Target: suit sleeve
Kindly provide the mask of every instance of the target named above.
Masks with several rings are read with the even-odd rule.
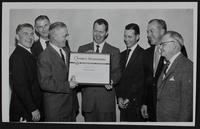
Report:
[[[118,48],[115,53],[111,54],[111,78],[113,81],[113,83],[114,85],[118,83],[121,77],[121,73],[120,60],[120,51]]]
[[[49,92],[58,93],[71,93],[72,91],[69,86],[69,83],[66,77],[66,80],[59,80],[55,78],[55,73],[53,73],[52,66],[53,68],[51,61],[50,63],[49,58],[43,55],[40,55],[37,63],[38,67],[38,79],[40,83],[41,88],[45,91]]]
[[[12,78],[10,83],[11,83],[12,88],[13,92],[15,92],[18,97],[25,107],[30,113],[36,110],[36,106],[33,100],[31,90],[31,85],[29,81],[30,79],[28,78],[29,76],[26,71],[26,67],[24,59],[20,56],[14,56],[10,61],[10,66],[11,78]]]
[[[192,109],[193,101],[193,73],[191,68],[191,71],[185,71],[184,73],[180,73],[182,74],[182,79],[180,83],[181,83],[181,97],[180,114],[179,121],[192,121],[192,111],[193,107]]]

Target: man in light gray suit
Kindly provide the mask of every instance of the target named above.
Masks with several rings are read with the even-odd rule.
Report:
[[[74,76],[71,79],[71,81],[68,81],[68,66],[69,52],[70,52],[65,46],[66,38],[69,34],[68,33],[67,26],[62,22],[56,22],[52,24],[51,24],[49,28],[49,44],[45,50],[41,53],[38,59],[39,79],[40,85],[43,91],[44,95],[44,105],[45,121],[50,122],[60,122],[75,121],[76,117],[76,112],[78,109],[78,102],[75,90],[74,89],[77,85],[77,83]]]
[[[165,60],[165,65],[161,74],[158,80],[157,87],[157,121],[160,122],[190,122],[192,121],[193,101],[193,65],[192,61],[191,61],[181,54],[181,48],[183,45],[183,40],[182,36],[178,33],[173,31],[169,31],[162,37],[161,44],[161,55],[165,57],[166,61]]]

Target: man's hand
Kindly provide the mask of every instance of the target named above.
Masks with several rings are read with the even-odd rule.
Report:
[[[38,109],[36,110],[32,112],[31,111],[32,116],[32,120],[36,122],[40,120],[40,113]]]
[[[107,85],[105,85],[105,87],[108,91],[109,90],[113,88],[113,81],[111,79],[111,84]]]
[[[70,83],[70,88],[76,88],[74,87],[78,86],[78,82],[76,80],[75,76],[73,75],[70,80],[69,85]]]
[[[145,119],[148,118],[147,107],[147,105],[142,105],[141,109],[141,113],[144,119],[145,117]]]
[[[127,108],[128,105],[130,101],[128,100],[130,99],[125,99],[123,103],[125,109],[126,108]]]
[[[118,104],[120,108],[124,109],[124,103],[123,105],[124,102],[122,98],[120,98],[122,97],[118,98]]]

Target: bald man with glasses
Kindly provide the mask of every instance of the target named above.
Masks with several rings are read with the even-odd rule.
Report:
[[[156,112],[157,116],[156,117],[158,122],[191,122],[192,120],[193,98],[193,63],[181,53],[181,51],[183,44],[183,40],[182,36],[178,33],[174,31],[167,31],[165,35],[162,37],[160,45],[161,47],[161,56],[165,57],[164,65],[163,69],[159,77],[157,84],[157,103]]]

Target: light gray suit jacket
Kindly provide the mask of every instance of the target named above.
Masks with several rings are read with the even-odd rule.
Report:
[[[181,54],[174,60],[174,62],[173,63],[166,74],[165,78],[163,80],[163,75],[164,73],[162,72],[158,80],[157,87],[157,121],[160,122],[188,122],[192,121],[193,97],[193,63],[188,59]]]
[[[75,110],[77,110],[78,106],[77,97],[74,90],[70,89],[68,79],[68,64],[65,64],[60,56],[56,51],[51,45],[48,45],[46,49],[40,54],[38,61],[38,74],[40,85],[43,91],[44,95],[44,103],[45,121],[72,121],[72,117],[74,116]],[[64,49],[66,54],[67,59],[66,59],[68,63],[69,51],[68,49]]]

